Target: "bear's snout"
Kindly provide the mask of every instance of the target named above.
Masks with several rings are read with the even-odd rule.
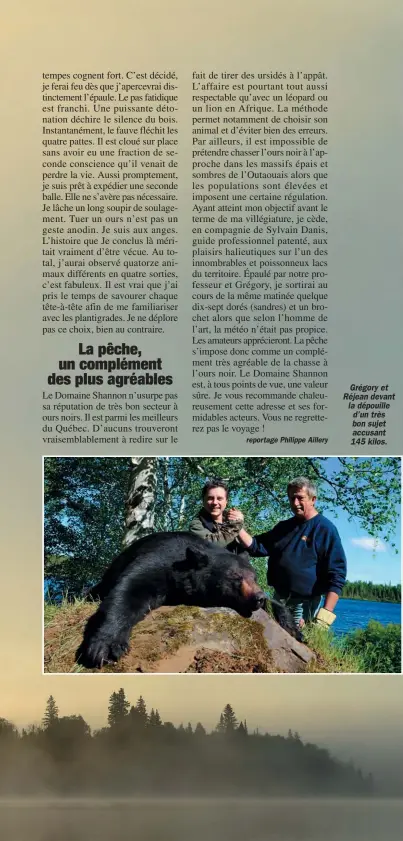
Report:
[[[260,588],[258,584],[254,581],[247,578],[244,578],[241,585],[241,591],[243,596],[250,602],[251,606],[253,605],[253,610],[256,610],[264,606],[266,599],[264,592]]]
[[[265,607],[266,599],[264,592],[260,590],[260,591],[255,594],[256,610]]]

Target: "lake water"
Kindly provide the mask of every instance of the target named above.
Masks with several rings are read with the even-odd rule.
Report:
[[[325,841],[399,841],[403,824],[403,800],[296,800],[292,799],[254,800],[126,800],[118,801],[105,798],[100,800],[18,801],[11,803],[0,803],[0,836],[3,841]]]
[[[401,624],[401,605],[398,603],[369,601],[353,599],[340,599],[336,608],[337,619],[332,627],[336,635],[341,635],[359,628],[365,628],[370,620],[373,619],[384,625],[391,623]]]

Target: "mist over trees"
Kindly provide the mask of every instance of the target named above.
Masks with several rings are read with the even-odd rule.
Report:
[[[226,704],[213,731],[208,733],[201,723],[175,726],[171,721],[164,722],[157,708],[148,710],[141,695],[133,706],[122,688],[110,695],[107,716],[108,725],[93,732],[81,715],[60,716],[54,698],[49,696],[40,727],[31,725],[19,733],[11,722],[0,718],[0,796],[20,795],[73,796],[107,795],[111,797],[157,796],[226,796],[271,797],[281,795],[304,796],[370,796],[374,790],[372,775],[365,776],[351,763],[343,763],[333,758],[327,750],[302,741],[299,735],[290,729],[287,737],[249,731],[246,721],[239,721],[231,704]]]
[[[304,475],[313,480],[318,488],[318,509],[330,512],[337,523],[337,512],[341,508],[371,536],[392,544],[400,505],[400,460],[396,458],[345,458],[331,459],[335,469],[329,470],[329,459],[312,457],[292,458],[245,457],[241,458],[196,457],[93,458],[47,457],[45,461],[44,484],[45,516],[45,563],[46,595],[49,600],[81,595],[84,589],[98,580],[114,556],[133,541],[152,531],[186,530],[201,506],[201,491],[206,479],[224,478],[230,485],[229,504],[240,508],[244,512],[247,529],[252,533],[263,532],[290,515],[286,491],[288,481],[297,475]]]

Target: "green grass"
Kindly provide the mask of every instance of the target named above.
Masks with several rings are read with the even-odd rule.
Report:
[[[401,629],[399,625],[393,625],[383,626],[378,622],[371,620],[366,628],[351,632],[344,636],[339,638],[334,635],[332,631],[327,631],[312,623],[304,627],[304,641],[317,654],[318,662],[311,667],[315,671],[322,671],[352,673],[401,673]]]
[[[72,604],[77,605],[85,605],[89,603],[84,599],[74,598],[73,602],[64,597],[60,602],[56,603],[45,601],[44,604],[44,623],[45,627],[59,614],[62,609],[69,609]]]
[[[364,664],[364,671],[379,673],[401,673],[401,626],[396,624],[383,625],[375,620],[371,620],[366,628],[358,630],[347,635],[344,639],[344,648],[346,653],[355,652],[362,660]]]
[[[257,581],[262,590],[270,593],[272,588],[268,588],[267,581],[267,558],[252,558],[252,564],[256,573]]]
[[[327,631],[314,623],[310,623],[305,626],[303,631],[304,641],[317,655],[317,662],[311,665],[310,671],[318,672],[339,673],[356,673],[365,672],[364,661],[360,654],[353,649],[347,652],[344,647],[343,643],[336,637],[332,631]]]

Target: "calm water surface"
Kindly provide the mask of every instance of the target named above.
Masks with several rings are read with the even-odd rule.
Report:
[[[94,800],[72,800],[0,801],[0,836],[3,841],[325,841],[398,841],[402,834],[403,816],[403,800],[397,800],[246,800],[227,799],[217,800]]]
[[[392,623],[401,624],[401,605],[398,603],[369,601],[352,599],[340,599],[336,607],[337,618],[333,627],[336,635],[342,635],[360,628],[365,628],[370,620],[373,619],[384,625]]]

